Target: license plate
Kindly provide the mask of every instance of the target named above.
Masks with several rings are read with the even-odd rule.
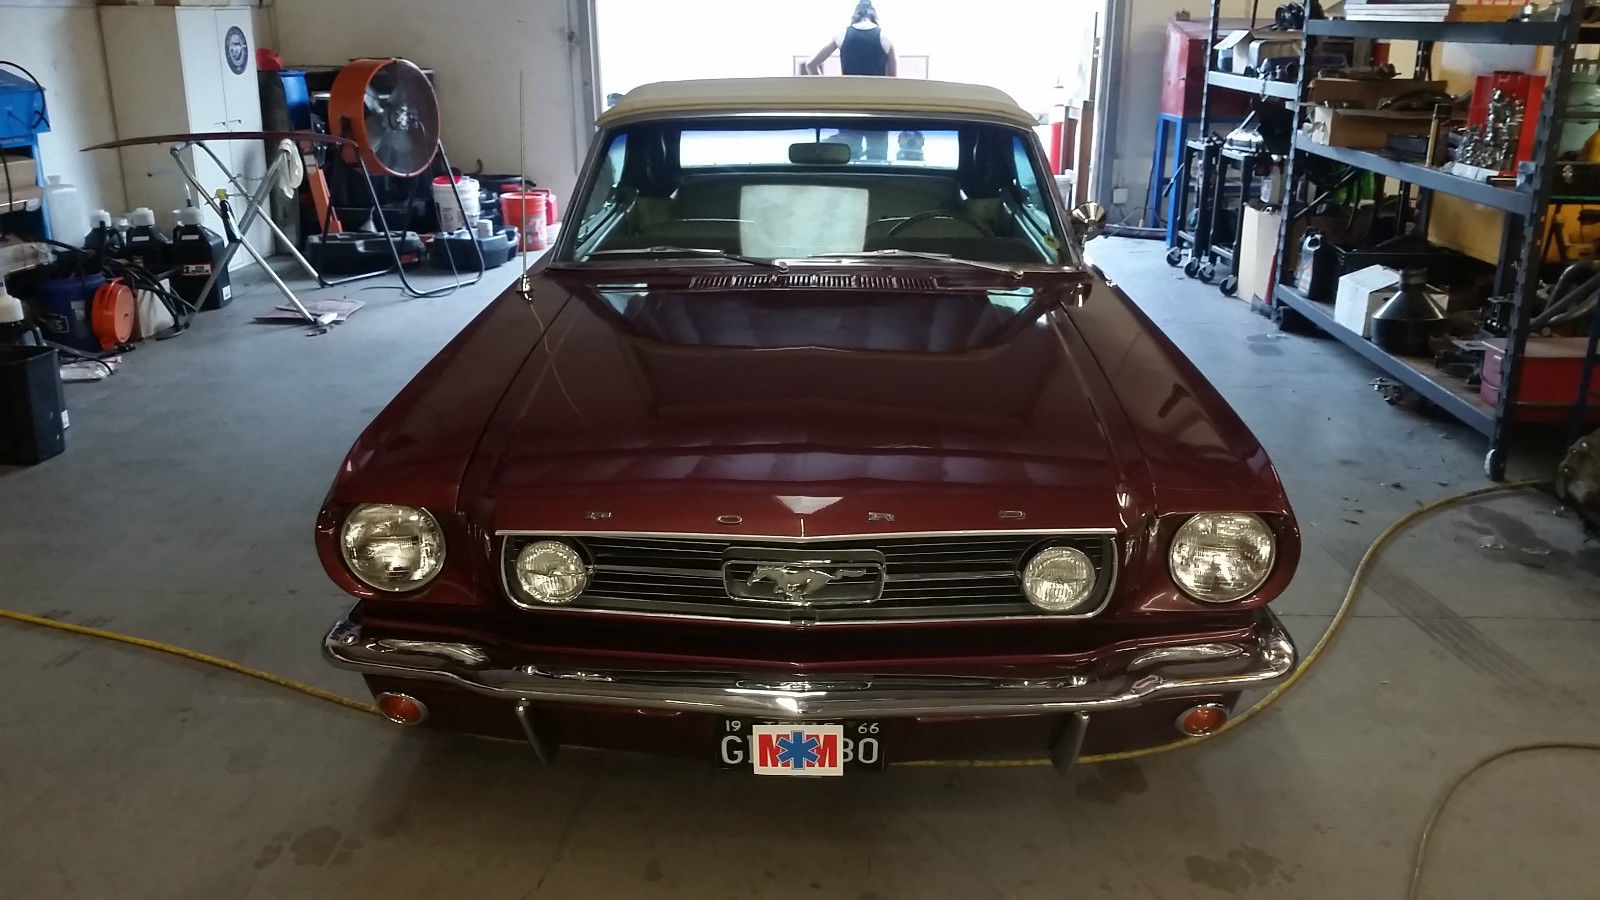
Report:
[[[758,775],[817,777],[841,776],[847,771],[878,771],[884,767],[881,724],[875,721],[859,721],[823,723],[773,723],[727,718],[720,721],[717,736],[719,765],[728,768],[746,768]]]

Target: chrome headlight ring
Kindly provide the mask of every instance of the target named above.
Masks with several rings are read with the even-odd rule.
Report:
[[[348,569],[358,580],[374,589],[390,593],[401,593],[419,589],[433,580],[442,569],[446,553],[445,537],[437,519],[425,509],[394,504],[370,503],[356,506],[347,514],[340,528],[338,541],[341,554]]]
[[[531,542],[519,548],[511,564],[511,573],[524,599],[530,600],[539,605],[564,605],[576,600],[588,587],[592,570],[578,551],[568,543],[560,540],[544,539]]]
[[[1059,614],[1082,612],[1096,597],[1097,572],[1092,561],[1082,550],[1070,546],[1056,545],[1043,548],[1028,559],[1021,572],[1023,592],[1032,604],[1045,612]]]
[[[1272,572],[1276,559],[1276,538],[1270,526],[1259,516],[1249,513],[1202,513],[1190,517],[1174,534],[1169,550],[1169,571],[1175,583],[1189,597],[1205,603],[1228,603],[1237,601],[1257,591]]]

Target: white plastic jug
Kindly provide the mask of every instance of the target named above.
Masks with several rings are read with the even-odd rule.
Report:
[[[89,226],[78,190],[75,186],[64,183],[62,176],[48,176],[44,194],[47,219],[51,235],[58,241],[75,242],[87,233]]]
[[[469,176],[458,176],[453,179],[448,176],[440,176],[433,181],[432,195],[438,211],[440,230],[446,233],[474,227],[481,214],[479,183]]]

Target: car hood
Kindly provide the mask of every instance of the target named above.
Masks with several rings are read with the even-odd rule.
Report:
[[[573,293],[513,381],[488,427],[463,484],[462,503],[494,530],[653,532],[786,537],[963,530],[1126,528],[1149,490],[1116,453],[1103,401],[1108,392],[1090,354],[1075,352],[1064,308],[1084,292],[1089,276],[1068,274],[996,287],[889,282],[889,290],[743,289],[726,277],[709,290],[692,282],[599,284],[546,277],[545,285]]]

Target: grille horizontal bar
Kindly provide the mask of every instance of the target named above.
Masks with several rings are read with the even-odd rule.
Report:
[[[651,615],[692,616],[759,622],[812,624],[908,620],[998,618],[1042,615],[1021,592],[1019,570],[1031,555],[1046,546],[1069,545],[1086,553],[1097,571],[1096,595],[1090,608],[1098,612],[1109,595],[1116,573],[1114,545],[1110,535],[1096,534],[943,535],[887,538],[859,537],[792,544],[778,540],[581,535],[568,537],[593,568],[590,584],[583,595],[564,608]],[[864,555],[882,566],[881,591],[871,601],[839,606],[769,605],[730,596],[732,587],[743,593],[753,560],[763,560],[775,553],[787,553],[801,564],[856,566]],[[514,560],[522,545],[544,537],[513,535],[503,538],[501,564],[507,590],[524,605],[536,605],[517,596]],[[859,570],[841,577],[839,585],[864,579]]]

